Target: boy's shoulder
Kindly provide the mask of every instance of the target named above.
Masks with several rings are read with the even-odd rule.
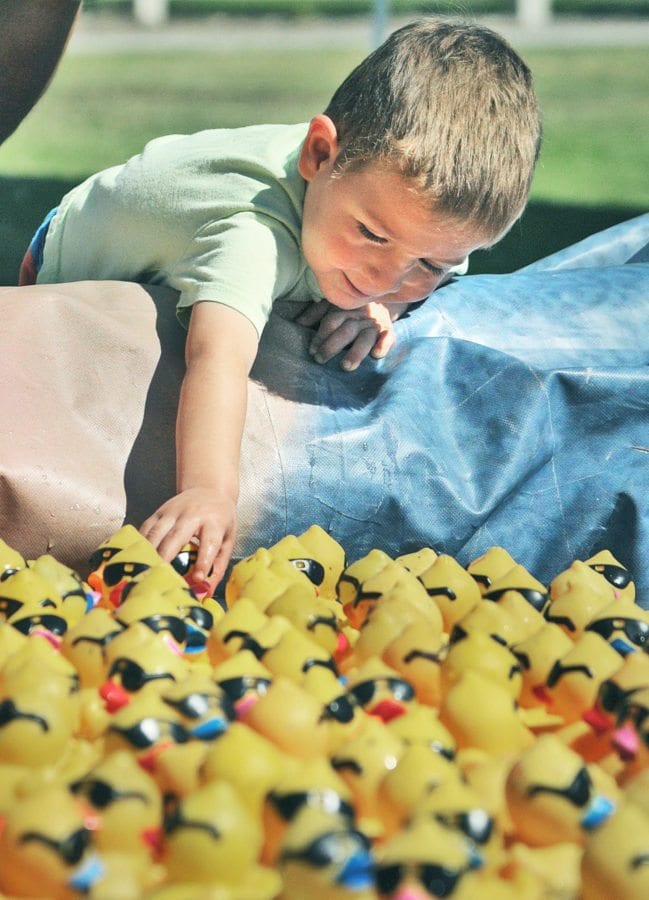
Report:
[[[283,218],[294,219],[303,202],[304,185],[297,166],[299,151],[306,135],[307,124],[292,125],[256,125],[230,129],[211,129],[188,135],[171,135],[155,139],[146,145],[142,153],[127,162],[117,176],[120,196],[129,195],[128,204],[155,204],[160,213],[165,209],[175,216],[181,212],[195,223],[204,219],[217,221],[243,210],[266,210]]]
[[[306,135],[308,125],[304,123],[294,124],[253,125],[234,128],[218,128],[205,130],[191,134],[169,135],[153,139],[145,147],[139,158],[143,164],[149,163],[158,166],[213,166],[218,170],[221,164],[230,170],[242,164],[260,165],[272,171],[276,169],[280,172],[285,168],[287,160],[295,157]]]

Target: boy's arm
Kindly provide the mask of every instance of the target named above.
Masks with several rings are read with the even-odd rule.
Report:
[[[177,420],[177,494],[166,502],[142,524],[141,531],[168,561],[194,536],[200,541],[194,574],[197,581],[204,580],[214,567],[210,580],[215,586],[223,575],[231,554],[236,534],[236,507],[239,490],[240,448],[246,412],[248,375],[257,351],[258,339],[255,329],[245,316],[233,309],[215,302],[199,302],[193,307],[186,344],[186,370],[181,389]]]

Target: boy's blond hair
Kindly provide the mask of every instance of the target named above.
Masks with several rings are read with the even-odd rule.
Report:
[[[501,236],[523,212],[541,142],[541,123],[530,70],[504,38],[489,29],[475,24],[426,19],[401,27],[354,69],[334,94],[325,112],[336,126],[341,149],[337,161],[337,169],[359,169],[372,160],[396,165],[405,178],[413,179],[438,210],[482,226],[494,240]]]

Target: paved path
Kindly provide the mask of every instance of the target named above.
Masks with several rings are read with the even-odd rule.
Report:
[[[172,20],[168,25],[152,28],[139,27],[128,19],[85,12],[70,42],[69,52],[155,52],[179,49],[196,49],[220,52],[231,50],[278,49],[306,49],[332,45],[352,47],[370,46],[373,37],[371,16],[336,19],[285,20],[268,17],[248,18],[216,16],[195,20]],[[511,17],[492,16],[480,20],[506,36],[515,47],[634,46],[649,46],[649,19],[573,19],[561,17],[548,26],[534,29],[523,28]],[[406,20],[394,17],[389,20],[389,28],[393,29]]]

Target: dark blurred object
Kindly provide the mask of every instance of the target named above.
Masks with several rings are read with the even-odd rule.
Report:
[[[0,142],[4,141],[18,126],[42,94],[50,80],[64,49],[81,5],[81,0],[4,0],[2,7],[2,28],[0,32]]]

